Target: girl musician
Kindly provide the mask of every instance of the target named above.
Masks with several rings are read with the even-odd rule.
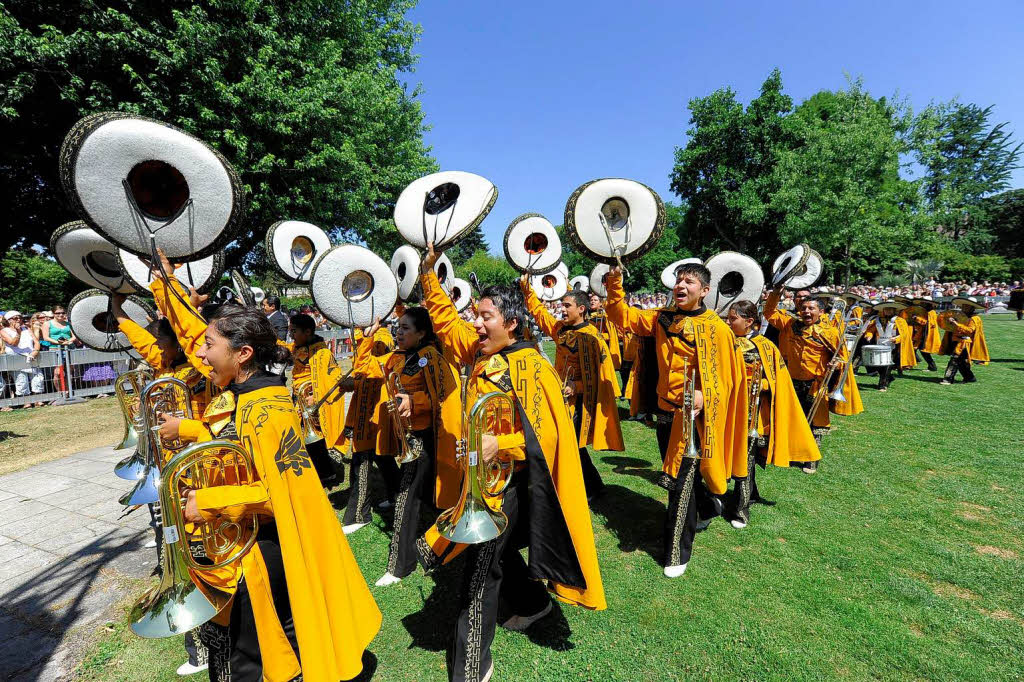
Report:
[[[789,371],[778,348],[760,333],[761,321],[755,304],[749,301],[738,301],[730,306],[726,321],[740,342],[740,349],[746,366],[748,387],[759,383],[758,396],[750,395],[748,402],[748,424],[755,428],[749,432],[748,473],[746,477],[737,479],[728,515],[733,528],[742,529],[749,523],[749,507],[754,501],[769,504],[760,497],[755,478],[755,462],[763,468],[769,464],[788,468],[790,461],[808,462],[821,460],[820,451],[800,406]]]
[[[282,343],[290,349],[293,366],[292,373],[292,391],[297,404],[305,401],[305,397],[297,393],[305,382],[311,382],[310,361],[311,357],[320,350],[327,348],[324,339],[315,333],[316,324],[311,316],[299,313],[290,318],[292,342]],[[321,438],[305,444],[323,485],[330,488],[340,483],[325,440]]]
[[[384,414],[382,419],[393,420],[398,429],[408,428],[405,446],[398,443],[391,444],[400,460],[408,457],[409,451],[418,452],[418,458],[401,464],[401,474],[395,506],[393,531],[388,553],[387,572],[376,583],[377,587],[394,584],[414,571],[417,564],[417,534],[421,505],[424,500],[442,510],[453,506],[459,497],[461,479],[454,459],[455,445],[461,425],[461,405],[458,373],[442,355],[428,311],[421,307],[410,307],[400,316],[395,331],[396,350],[370,366],[379,370],[378,378],[391,384],[395,393],[395,414]],[[381,430],[393,432],[386,424],[381,424]],[[376,325],[366,332],[371,336],[376,330]]]
[[[255,512],[261,521],[256,544],[232,568],[234,573],[217,586],[234,594],[230,606],[199,631],[210,652],[210,679],[287,681],[297,679],[327,681],[355,678],[362,670],[363,651],[380,628],[381,614],[371,596],[320,483],[301,439],[302,428],[289,392],[280,378],[263,368],[284,360],[287,350],[278,344],[273,327],[262,312],[223,305],[204,332],[196,351],[213,383],[225,390],[208,409],[209,429],[193,430],[200,441],[218,437],[238,442],[251,454],[257,479],[248,485],[222,485],[187,492],[184,517],[188,523],[236,519]],[[169,416],[162,421],[161,434],[172,438],[182,433],[183,422]]]

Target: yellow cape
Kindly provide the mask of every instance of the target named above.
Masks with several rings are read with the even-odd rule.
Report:
[[[791,461],[802,462],[821,460],[821,454],[795,392],[790,374],[777,347],[760,334],[750,338],[756,347],[760,356],[765,379],[768,384],[770,395],[768,399],[761,398],[760,412],[764,423],[769,425],[768,433],[767,462],[780,467],[787,467]]]

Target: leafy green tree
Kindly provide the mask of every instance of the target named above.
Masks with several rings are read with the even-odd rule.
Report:
[[[482,225],[478,225],[475,229],[468,234],[453,247],[446,252],[453,263],[457,263],[467,260],[480,250],[488,251],[489,249],[486,239],[483,234]]]
[[[780,152],[791,148],[795,142],[794,132],[783,123],[792,109],[792,99],[783,93],[781,73],[775,68],[762,85],[760,93],[745,110],[731,88],[720,89],[708,96],[689,100],[690,115],[687,145],[675,149],[675,164],[670,176],[671,188],[689,208],[684,229],[681,234],[681,244],[694,252],[708,256],[722,250],[733,250],[745,253],[762,262],[775,256],[781,246],[777,234],[785,217],[772,201],[780,178],[774,172]]]
[[[469,258],[462,261],[452,258],[456,271],[456,276],[468,280],[470,272],[475,272],[482,286],[486,287],[490,285],[514,285],[520,274],[508,263],[504,257],[497,257],[492,255],[484,249],[479,249]]]
[[[870,96],[856,80],[845,90],[819,92],[800,105],[786,120],[786,127],[797,142],[795,148],[779,150],[775,172],[777,189],[772,198],[772,207],[785,217],[778,233],[786,245],[805,241],[820,252],[838,276],[840,269],[846,282],[854,273],[869,275],[902,270],[905,258],[914,244],[918,225],[913,211],[917,195],[916,186],[900,177],[900,156],[906,149],[904,137],[910,115],[899,106]]]
[[[0,310],[18,309],[25,313],[30,313],[53,308],[57,304],[66,305],[75,294],[88,288],[85,284],[78,281],[54,260],[44,257],[30,250],[15,249],[6,253],[0,263]]]
[[[941,234],[972,253],[982,253],[993,242],[993,234],[987,229],[982,198],[1008,189],[1013,169],[1019,168],[1022,144],[1014,142],[1004,123],[990,123],[992,106],[983,108],[973,103],[965,104],[954,99],[950,102],[930,105],[915,118],[911,139],[916,160],[925,169],[922,186],[923,194],[934,225]]]
[[[293,0],[283,3],[230,0],[117,0],[5,0],[0,10],[0,135],[6,141],[0,171],[5,179],[0,191],[6,209],[0,221],[0,251],[18,243],[46,245],[53,228],[74,217],[57,181],[57,155],[63,136],[78,118],[97,111],[116,110],[147,115],[183,128],[222,151],[240,173],[249,198],[249,222],[228,257],[235,263],[252,256],[271,222],[285,218],[309,220],[331,231],[336,239],[359,239],[383,253],[400,242],[390,221],[394,199],[409,181],[436,168],[422,140],[423,116],[415,90],[409,91],[398,77],[414,66],[413,45],[420,30],[404,17],[415,0]]]
[[[983,198],[979,204],[985,221],[984,230],[993,237],[992,246],[993,250],[1002,255],[1012,257],[1024,257],[1024,189],[1016,189]]]

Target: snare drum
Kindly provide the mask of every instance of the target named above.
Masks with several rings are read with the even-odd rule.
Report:
[[[865,345],[862,349],[862,360],[864,365],[870,367],[881,367],[888,366],[893,364],[893,346],[887,345]]]

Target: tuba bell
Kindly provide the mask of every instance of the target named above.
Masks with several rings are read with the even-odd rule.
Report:
[[[132,454],[115,465],[114,472],[118,477],[127,480],[137,480],[146,468],[146,438],[139,438],[140,432],[144,432],[145,427],[142,420],[141,397],[144,385],[153,378],[148,370],[137,369],[120,374],[115,383],[115,390],[122,413],[125,431],[121,443],[114,449],[135,448]]]
[[[308,445],[324,438],[319,419],[318,411],[307,409],[307,402],[314,397],[314,388],[311,380],[305,380],[300,382],[293,387],[296,409],[299,415],[303,430],[304,443]]]
[[[399,414],[397,396],[404,392],[398,372],[394,371],[387,373],[378,359],[377,364],[385,378],[384,382],[387,395],[386,408],[390,415],[390,421],[399,450],[395,460],[401,465],[415,461],[423,455],[424,449],[424,442],[413,433],[410,420]]]
[[[132,506],[159,502],[159,474],[160,466],[164,459],[164,450],[170,450],[172,455],[187,444],[179,439],[167,442],[163,442],[159,432],[158,414],[163,413],[185,419],[193,419],[189,389],[183,381],[174,377],[163,377],[149,382],[142,391],[140,398],[140,409],[142,430],[141,434],[146,442],[146,466],[134,488],[119,499],[123,506]]]
[[[480,544],[498,537],[507,528],[508,518],[503,512],[492,510],[486,498],[501,498],[511,481],[511,473],[502,480],[504,468],[496,462],[486,465],[481,460],[483,437],[490,426],[502,423],[502,417],[507,414],[509,420],[514,419],[515,404],[510,396],[499,391],[493,391],[478,397],[468,415],[463,408],[462,436],[457,444],[456,459],[462,474],[462,484],[459,502],[438,517],[437,526],[440,535],[453,542],[465,544]],[[466,368],[462,369],[462,400],[465,408],[468,380]]]

